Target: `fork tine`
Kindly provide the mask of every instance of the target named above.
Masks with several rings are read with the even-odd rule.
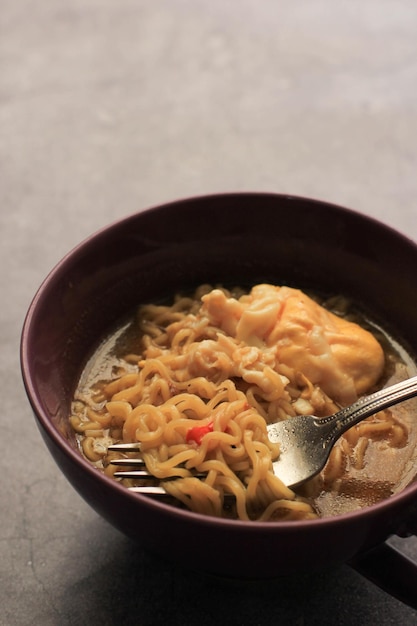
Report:
[[[135,467],[144,467],[145,465],[145,461],[141,458],[121,458],[117,459],[112,459],[111,462],[112,465],[122,466]]]
[[[159,486],[136,486],[134,487],[128,487],[128,490],[134,493],[139,493],[144,495],[151,496],[157,499],[172,499],[172,497],[167,493],[163,487]]]
[[[170,494],[161,486],[132,486],[126,488],[131,492],[149,496],[157,500],[167,500],[175,502],[176,501],[175,497]],[[235,499],[234,494],[229,493],[225,493],[224,496],[225,503],[229,505],[233,503]]]
[[[122,478],[136,479],[140,478],[158,480],[158,478],[151,474],[145,469],[140,470],[128,470],[116,471],[114,474],[115,477]],[[205,473],[193,473],[192,476],[199,479],[204,479],[208,475]],[[164,479],[165,480],[175,480],[181,477],[173,475]]]
[[[140,470],[131,470],[115,471],[114,476],[118,478],[141,479],[154,479],[156,478],[145,469]]]
[[[133,443],[121,443],[109,445],[108,448],[109,451],[124,452],[138,452],[142,449],[139,442],[135,442]]]

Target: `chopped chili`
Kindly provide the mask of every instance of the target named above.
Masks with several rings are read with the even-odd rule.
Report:
[[[189,443],[193,441],[199,445],[201,445],[203,437],[208,433],[213,431],[213,424],[211,421],[209,424],[202,426],[196,426],[189,429],[186,434],[186,442]]]

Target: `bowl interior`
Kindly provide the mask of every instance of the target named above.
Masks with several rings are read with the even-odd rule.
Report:
[[[268,281],[333,294],[342,293],[349,296],[379,319],[415,353],[417,345],[417,274],[411,270],[417,263],[417,249],[415,244],[382,224],[351,211],[323,203],[297,198],[264,194],[238,194],[186,200],[137,214],[105,229],[80,245],[57,266],[40,289],[29,312],[24,334],[24,376],[39,411],[56,421],[65,422],[74,386],[87,357],[103,335],[121,318],[141,302],[153,301],[203,283],[245,285]]]

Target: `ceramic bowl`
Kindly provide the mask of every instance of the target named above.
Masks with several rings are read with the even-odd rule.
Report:
[[[410,574],[416,581],[417,567],[383,544],[390,534],[408,535],[417,532],[417,484],[412,484],[399,494],[369,508],[332,518],[294,522],[250,523],[202,516],[133,493],[93,468],[78,452],[68,426],[70,403],[79,374],[89,354],[112,325],[137,305],[206,282],[244,285],[267,281],[333,293],[342,293],[365,305],[413,351],[417,352],[417,245],[384,224],[351,210],[312,199],[265,193],[239,193],[190,198],[141,211],[92,235],[63,258],[42,283],[29,309],[22,334],[21,359],[25,387],[40,431],[58,466],[82,497],[102,516],[127,535],[170,560],[218,575],[242,578],[265,578],[349,562],[392,590],[394,577],[405,595]],[[387,554],[395,561],[390,582],[380,580],[378,558]]]

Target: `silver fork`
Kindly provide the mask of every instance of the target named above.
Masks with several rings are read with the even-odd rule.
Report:
[[[278,423],[267,425],[268,436],[272,442],[280,444],[280,455],[277,461],[273,462],[273,472],[290,488],[296,487],[318,474],[324,467],[335,443],[348,429],[371,415],[411,398],[417,396],[417,376],[416,376],[361,398],[351,405],[328,417],[320,418],[310,415],[297,416]],[[114,472],[115,477],[138,479],[156,479],[146,470],[143,458],[121,458],[110,461],[113,465],[131,468]],[[128,487],[132,491],[156,497],[167,496],[163,486],[146,486]],[[140,443],[119,443],[108,447],[108,451],[117,451],[123,453],[140,452]],[[201,479],[205,475],[195,474]]]

